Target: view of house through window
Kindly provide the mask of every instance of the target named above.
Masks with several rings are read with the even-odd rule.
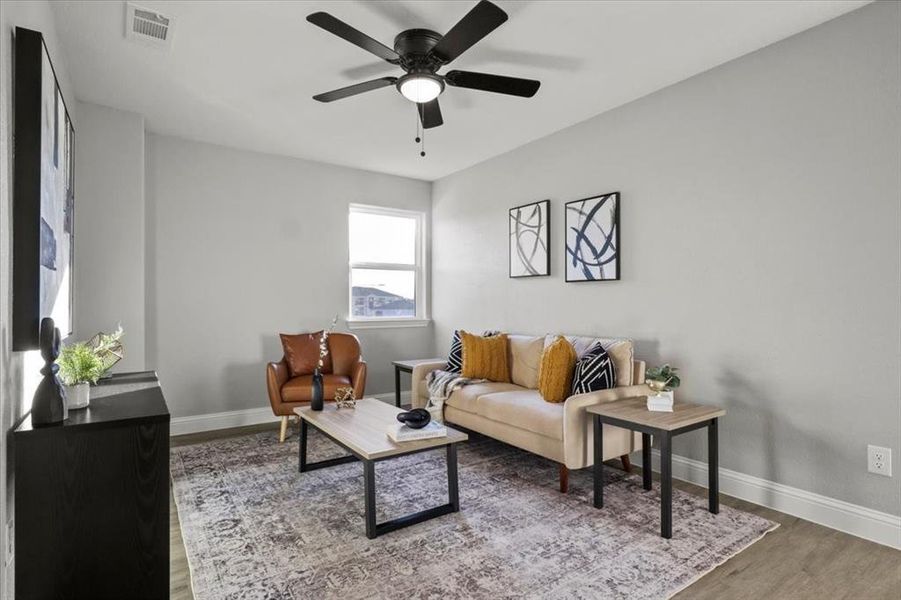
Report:
[[[403,318],[422,317],[423,307],[416,304],[420,300],[422,241],[422,213],[367,206],[351,205],[349,217],[350,294],[350,314],[352,319]]]

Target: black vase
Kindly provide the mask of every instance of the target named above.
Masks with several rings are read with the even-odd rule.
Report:
[[[321,372],[317,368],[314,372],[312,379],[312,387],[310,408],[315,411],[319,411],[323,410],[324,401],[323,392],[323,380]]]
[[[36,390],[34,395],[31,413],[32,424],[36,427],[51,425],[67,420],[68,414],[65,390],[57,375],[59,367],[55,362],[59,355],[60,347],[60,334],[52,318],[43,318],[40,327],[40,344],[41,354],[45,364],[40,371],[43,377]]]

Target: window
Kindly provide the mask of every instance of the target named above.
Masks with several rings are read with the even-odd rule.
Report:
[[[427,323],[426,303],[424,214],[419,212],[362,205],[351,205],[349,213],[349,274],[350,290],[349,323],[358,327],[372,326],[423,325]]]

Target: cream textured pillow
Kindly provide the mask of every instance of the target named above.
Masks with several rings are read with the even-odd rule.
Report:
[[[572,379],[576,361],[576,353],[572,345],[562,336],[558,336],[556,340],[544,349],[542,357],[539,375],[539,391],[543,399],[548,402],[555,403],[564,402],[571,392]]]
[[[579,359],[597,342],[601,343],[614,365],[616,374],[615,383],[616,387],[633,385],[632,376],[632,363],[634,358],[633,343],[631,339],[625,338],[608,338],[585,336],[569,336],[564,336],[572,345]],[[557,335],[548,335],[545,339],[545,348],[555,341]]]
[[[539,372],[544,344],[544,336],[508,335],[509,351],[509,360],[511,371],[511,381],[515,384],[530,389],[538,389]]]

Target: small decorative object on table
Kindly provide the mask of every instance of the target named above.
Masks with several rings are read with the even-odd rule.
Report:
[[[417,408],[409,411],[398,413],[396,419],[400,422],[413,429],[420,429],[425,427],[431,421],[431,414],[426,410],[422,408]]]
[[[646,378],[646,383],[655,394],[648,396],[647,403],[647,410],[661,412],[672,412],[673,408],[673,390],[679,386],[681,382],[679,376],[675,374],[678,369],[667,364],[661,366],[652,368],[647,371]]]
[[[121,341],[124,331],[120,323],[115,332],[110,334],[99,332],[86,343],[100,360],[103,368],[103,374],[100,378],[105,379],[111,377],[110,369],[117,363],[124,358],[124,347]]]
[[[79,342],[63,348],[58,359],[61,379],[67,386],[68,409],[77,409],[87,407],[89,403],[90,389],[90,384],[95,383],[104,372],[102,361],[87,343]]]
[[[31,414],[32,424],[36,427],[54,424],[68,419],[68,410],[66,393],[57,374],[59,367],[55,362],[60,352],[60,333],[56,327],[53,319],[48,317],[41,320],[39,339],[42,358],[46,362],[40,371],[44,377],[38,385],[34,395]]]
[[[321,411],[324,405],[323,384],[322,369],[324,365],[324,361],[329,352],[327,340],[329,335],[334,328],[338,319],[336,314],[329,328],[323,331],[320,340],[320,350],[318,364],[314,372],[312,379],[312,386],[310,407],[312,410]]]
[[[340,387],[336,389],[335,396],[335,401],[338,409],[347,408],[354,409],[356,406],[356,401],[354,397],[353,388],[351,387]]]

